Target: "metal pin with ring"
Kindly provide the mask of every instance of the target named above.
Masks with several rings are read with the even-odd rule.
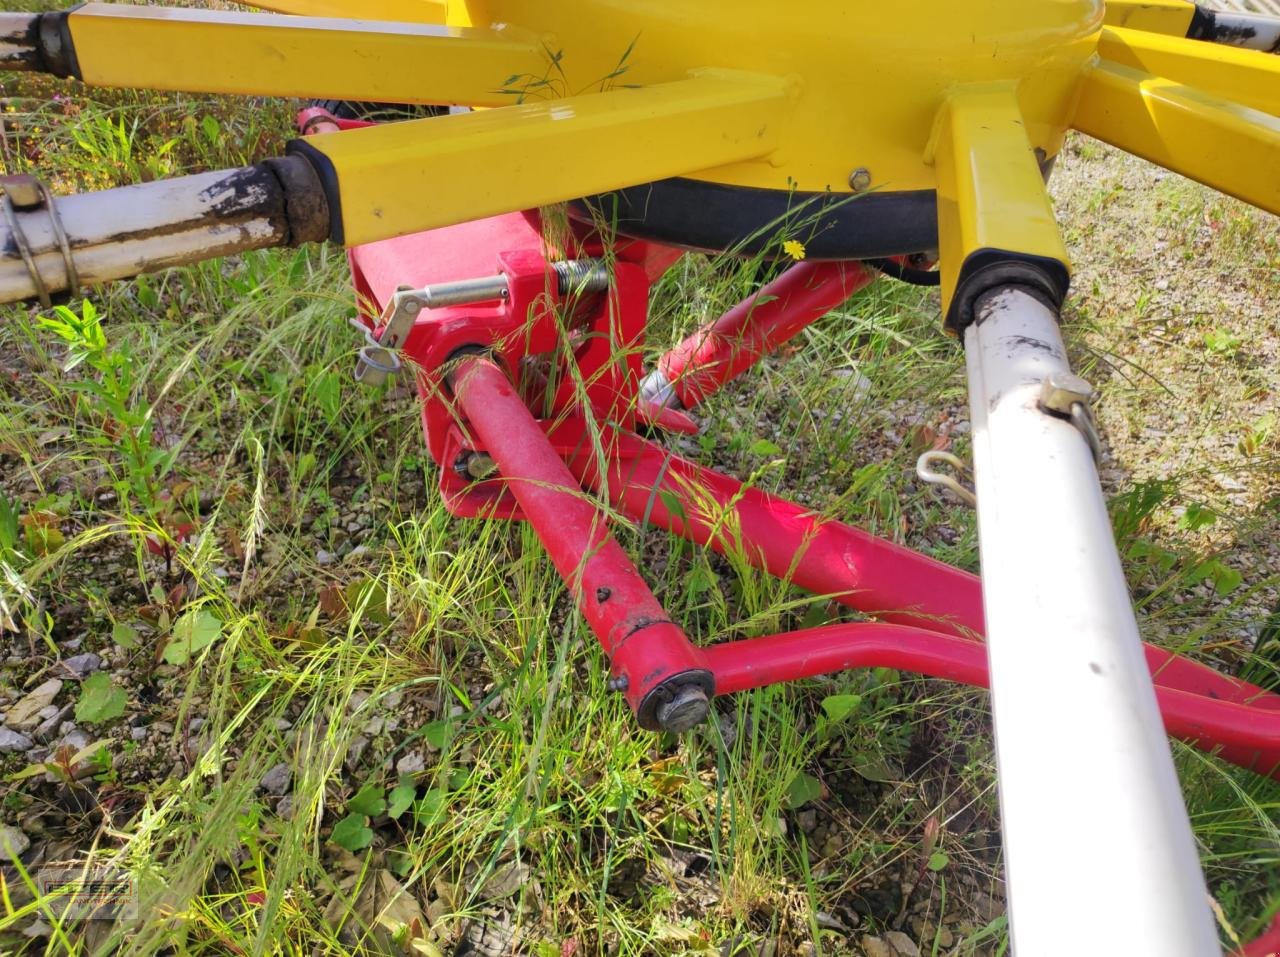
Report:
[[[946,464],[959,475],[969,475],[970,471],[966,464],[957,456],[951,453],[937,450],[930,450],[921,455],[917,461],[916,471],[919,478],[926,483],[939,486],[950,491],[970,507],[976,507],[977,501],[975,494],[951,475],[936,470],[936,463]]]

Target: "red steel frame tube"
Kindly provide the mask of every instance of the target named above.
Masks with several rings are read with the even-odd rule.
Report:
[[[821,519],[810,510],[683,459],[655,443],[629,433],[614,433],[608,446],[613,453],[603,484],[586,457],[574,456],[569,464],[581,481],[607,494],[615,508],[635,521],[649,523],[721,552],[739,548],[753,566],[860,611],[873,613],[885,621],[913,626],[934,633],[977,640],[983,633],[981,582],[976,576],[840,522]],[[1146,659],[1157,685],[1267,711],[1280,711],[1280,696],[1164,649],[1145,644]],[[692,502],[710,499],[733,513],[731,519],[717,522],[715,517],[698,514]],[[670,509],[668,502],[681,502],[681,512]]]
[[[696,331],[660,359],[657,366],[684,408],[690,408],[706,399],[769,352],[777,348],[874,280],[879,273],[858,261],[839,262],[803,262],[797,264],[713,322]]]
[[[893,667],[984,688],[988,687],[988,667],[985,646],[978,642],[899,625],[869,622],[831,625],[711,646],[703,650],[715,680],[716,694],[725,694],[854,668]],[[1166,732],[1238,765],[1280,779],[1280,713],[1165,686],[1156,689]]]
[[[450,380],[455,399],[483,449],[487,450],[612,663],[613,674],[621,680],[628,702],[645,722],[642,704],[667,681],[682,675],[706,672],[704,656],[670,620],[626,554],[606,528],[606,520],[573,477],[502,370],[489,358],[473,355],[460,360]]]
[[[677,457],[660,446],[632,434],[614,432],[605,448],[610,455],[603,483],[587,454],[569,461],[579,480],[607,495],[614,506],[634,520],[648,522],[723,553],[741,548],[749,562],[774,576],[888,621],[961,637],[975,637],[984,631],[981,589],[976,576],[843,523],[823,518],[814,512]],[[731,521],[698,511],[698,502],[709,502],[732,513]],[[678,511],[668,506],[674,500],[683,503]]]

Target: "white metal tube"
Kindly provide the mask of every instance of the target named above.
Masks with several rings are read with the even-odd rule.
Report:
[[[970,392],[983,585],[1013,949],[1021,957],[1136,955],[1195,957],[1220,953],[1193,837],[1152,686],[1091,451],[1071,421],[1046,413],[1039,406],[1041,384],[1050,373],[1070,371],[1055,312],[1016,286],[985,294],[965,335]]]
[[[1245,12],[1201,9],[1192,24],[1191,37],[1270,53],[1280,53],[1280,18]]]
[[[19,248],[24,240],[47,291],[54,295],[68,291],[70,281],[57,230],[59,222],[69,245],[79,281],[84,288],[165,268],[256,249],[322,239],[328,233],[328,214],[317,178],[304,159],[293,157],[248,167],[192,175],[54,199],[57,222],[47,205],[14,210],[20,237],[5,218],[0,218],[0,303],[36,298],[39,288]]]

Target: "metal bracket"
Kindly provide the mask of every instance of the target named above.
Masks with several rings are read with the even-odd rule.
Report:
[[[1069,372],[1056,371],[1052,373],[1042,382],[1039,403],[1041,409],[1051,414],[1070,420],[1081,433],[1088,444],[1096,464],[1102,464],[1102,444],[1091,409],[1091,403],[1095,395],[1094,387],[1084,379]]]
[[[377,387],[402,367],[395,351],[406,341],[420,313],[425,310],[509,299],[511,294],[507,276],[497,275],[432,285],[419,289],[405,286],[397,290],[388,302],[375,328],[382,331],[375,333],[357,320],[352,323],[366,335],[366,346],[361,350],[355,373],[356,382]],[[569,260],[551,264],[558,293],[562,296],[602,292],[609,287],[609,269],[599,260]]]

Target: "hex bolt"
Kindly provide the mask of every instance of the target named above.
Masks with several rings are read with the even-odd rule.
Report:
[[[497,466],[491,456],[486,453],[468,450],[461,453],[454,462],[454,471],[467,481],[479,481],[491,477],[497,470]]]
[[[851,190],[856,193],[860,193],[865,191],[870,188],[872,181],[871,171],[864,167],[858,167],[851,172],[849,179],[849,185]]]
[[[660,704],[655,715],[659,726],[664,732],[681,733],[691,729],[704,721],[710,711],[708,695],[704,689],[696,685],[685,685],[677,690],[671,699]]]
[[[1074,405],[1081,404],[1087,407],[1094,397],[1094,390],[1092,385],[1082,378],[1070,372],[1053,371],[1042,382],[1039,401],[1042,409],[1064,416],[1071,416]]]
[[[607,690],[611,692],[625,692],[629,686],[629,679],[624,675],[609,678],[607,685]]]

